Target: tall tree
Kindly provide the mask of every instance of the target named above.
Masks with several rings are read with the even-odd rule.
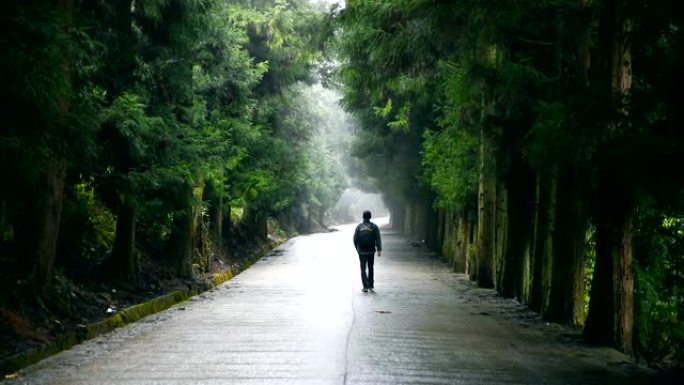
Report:
[[[45,294],[49,293],[53,280],[62,209],[65,179],[70,166],[87,154],[92,145],[93,129],[98,124],[91,118],[97,115],[97,102],[90,86],[90,68],[83,63],[94,58],[89,46],[93,42],[83,32],[76,3],[72,1],[35,1],[21,2],[11,1],[2,5],[3,24],[12,30],[12,34],[3,34],[1,42],[5,56],[1,65],[3,120],[1,136],[5,180],[14,180],[17,187],[3,193],[2,199],[10,208],[8,216],[12,225],[11,239],[17,260],[17,266],[37,289]]]
[[[629,154],[615,152],[611,150],[616,143],[621,143],[630,132],[630,114],[629,97],[632,86],[631,34],[633,22],[628,0],[606,0],[603,5],[600,21],[598,68],[599,78],[595,80],[601,100],[607,101],[607,108],[615,114],[606,121],[603,147],[599,156],[597,218],[597,246],[595,278],[593,283],[590,310],[585,333],[593,341],[610,344],[625,352],[631,353],[633,349],[633,320],[634,310],[633,287],[633,227],[634,191],[627,174],[620,171],[625,163],[621,157]]]

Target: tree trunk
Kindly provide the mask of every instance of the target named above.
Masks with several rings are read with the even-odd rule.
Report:
[[[615,316],[613,329],[614,331],[614,346],[623,352],[633,354],[633,324],[634,304],[633,293],[634,289],[633,266],[633,219],[631,215],[627,215],[624,219],[621,225],[621,242],[613,243],[613,249],[611,253],[614,268],[613,272],[614,300],[614,304]]]
[[[37,189],[38,195],[35,205],[35,221],[32,229],[33,237],[27,246],[29,259],[33,261],[30,282],[44,294],[49,294],[52,285],[62,210],[63,206],[64,184],[66,176],[66,160],[62,159],[53,161],[47,165],[42,177],[42,185]]]
[[[479,247],[478,246],[479,238],[478,240],[479,228],[479,223],[476,221],[470,225],[470,238],[471,242],[474,246],[474,252],[468,252],[468,265],[466,271],[471,281],[477,281],[478,251]]]
[[[550,188],[550,178],[548,174],[539,171],[536,178],[535,206],[533,238],[530,263],[531,269],[529,307],[534,311],[541,312],[544,287],[543,282],[544,262],[546,258],[545,253],[546,249],[545,244],[548,238],[549,220]]]
[[[437,229],[437,239],[439,247],[443,260],[447,261],[451,261],[453,257],[453,253],[447,251],[446,245],[447,237],[446,239],[447,231],[447,214],[446,210],[439,208],[436,213]]]
[[[600,173],[598,199],[595,209],[596,227],[596,259],[590,299],[589,310],[584,335],[590,342],[612,346],[628,354],[633,354],[633,287],[634,287],[632,266],[633,262],[633,197],[630,189],[622,185],[615,179],[616,169],[604,168]]]
[[[527,224],[527,235],[522,253],[522,260],[520,264],[519,286],[516,295],[520,302],[526,304],[530,303],[531,286],[532,276],[532,245],[533,241],[532,226],[532,213],[529,212],[530,215]]]
[[[520,235],[524,238],[522,249],[522,259],[519,264],[517,291],[516,295],[522,303],[526,304],[530,302],[531,285],[533,272],[532,255],[532,250],[534,239],[534,234],[533,230],[535,214],[534,210],[535,188],[536,181],[535,174],[529,166],[525,165],[525,179],[523,195],[525,196],[523,210],[523,228]]]
[[[581,173],[575,170],[566,170],[559,178],[558,183],[556,207],[556,222],[553,245],[552,287],[551,288],[549,306],[543,315],[544,319],[575,325],[580,325],[584,323],[584,272],[586,252],[586,235],[588,224],[587,206],[584,190],[585,183],[582,179]]]
[[[627,202],[621,207],[609,203],[619,199],[616,194],[624,193],[608,187],[614,194],[603,193],[602,213],[597,217],[596,240],[596,260],[590,300],[589,312],[584,333],[588,340],[595,343],[613,346],[622,351],[631,354],[633,350],[633,274],[632,270],[633,256],[633,220],[631,214],[625,214],[629,211]]]
[[[432,199],[424,203],[426,220],[425,238],[427,246],[434,250],[439,250],[438,233],[438,223],[437,212],[431,206]]]
[[[522,299],[524,288],[528,279],[526,273],[529,262],[526,258],[526,250],[529,250],[529,246],[532,218],[530,211],[530,204],[532,192],[530,191],[531,177],[529,170],[523,163],[521,158],[513,160],[510,174],[507,179],[508,188],[506,190],[508,195],[507,204],[507,238],[502,267],[502,274],[500,291],[504,296]]]
[[[246,215],[246,224],[250,235],[252,240],[266,240],[268,235],[267,217],[266,214],[257,209],[252,209],[248,208]]]
[[[403,231],[404,225],[406,218],[406,209],[404,205],[397,202],[391,206],[390,223],[390,227],[394,230],[399,231]]]
[[[495,249],[495,288],[499,291],[501,285],[504,260],[504,254],[507,246],[508,240],[507,232],[508,222],[507,200],[508,198],[507,188],[504,183],[497,181],[496,190],[496,211],[495,220],[496,226]]]
[[[442,254],[445,256],[446,260],[450,262],[454,270],[458,271],[458,241],[458,231],[459,229],[454,219],[454,214],[452,210],[441,210],[441,220],[443,229],[442,244]]]
[[[517,212],[518,208],[513,206],[519,204],[515,197],[509,196],[508,202],[508,220],[506,224],[508,232],[511,238],[507,243],[502,260],[500,271],[499,285],[497,289],[503,297],[511,298],[515,296],[515,281],[517,274],[517,262],[516,258],[520,257],[516,252],[522,240],[516,232],[516,228],[522,225],[519,216]],[[513,194],[515,193],[508,188],[508,194]]]
[[[223,227],[224,223],[223,206],[223,197],[220,195],[216,195],[210,205],[210,231],[212,239],[216,247],[219,251],[223,249]]]
[[[591,295],[589,313],[585,329],[585,335],[590,341],[611,345],[628,354],[633,354],[633,285],[632,256],[634,192],[629,180],[629,176],[620,172],[621,160],[610,159],[601,159],[599,167],[599,180],[598,203],[596,207],[596,263]],[[599,46],[601,55],[598,62],[598,74],[595,84],[599,89],[599,94],[608,100],[612,100],[617,112],[624,117],[629,116],[629,98],[632,82],[631,37],[632,21],[627,13],[628,5],[626,0],[605,0],[599,23]],[[630,128],[617,122],[608,122],[606,129],[609,139],[611,132]],[[614,146],[609,140],[604,146]]]
[[[589,174],[583,165],[575,162],[571,155],[566,160],[554,166],[551,182],[552,191],[550,196],[549,219],[553,224],[545,234],[547,245],[545,252],[542,274],[543,286],[541,306],[541,313],[543,318],[570,324],[582,324],[584,319],[584,287],[585,239],[588,222],[586,190],[587,183],[585,176]],[[576,6],[565,17],[563,26],[559,31],[558,76],[564,89],[562,92],[580,95],[587,90],[590,65],[590,57],[592,14],[588,0],[576,0]],[[579,110],[572,99],[566,102],[571,109]],[[535,306],[538,298],[534,298]],[[542,241],[537,239],[537,245]],[[575,150],[582,151],[582,147]]]
[[[443,233],[444,233],[442,244],[442,253],[446,256],[452,267],[452,269],[456,270],[457,262],[457,250],[458,246],[457,231],[458,230],[457,225],[454,221],[454,213],[450,210],[444,210],[442,220],[444,229]]]
[[[136,209],[133,203],[129,197],[124,196],[122,205],[118,211],[115,236],[110,263],[111,272],[115,276],[124,279],[129,282],[135,282],[137,278],[138,266],[137,259],[135,254],[136,224]]]
[[[213,244],[216,250],[220,252],[223,248],[223,228],[224,224],[223,203],[223,196],[212,182],[208,182],[205,187],[202,200],[208,202],[209,232],[212,244]]]
[[[179,276],[185,278],[192,278],[192,248],[194,236],[194,223],[195,221],[194,208],[192,204],[192,188],[189,186],[182,186],[183,191],[180,193],[185,203],[178,209],[174,213],[171,232],[168,243],[172,269]]]
[[[27,258],[32,264],[29,280],[44,296],[51,293],[63,205],[64,186],[67,169],[67,160],[60,148],[52,148],[52,158],[45,159],[38,188],[34,210],[34,224],[29,224],[28,242],[25,246],[27,250]],[[74,0],[59,0],[58,3],[65,16],[63,28],[68,35],[72,33],[73,24]],[[63,92],[57,101],[61,120],[66,122],[70,112],[70,101],[69,92]],[[66,50],[62,59],[62,75],[69,85],[71,85],[72,69],[72,52]]]
[[[193,222],[191,230],[192,238],[192,243],[191,258],[194,258],[192,263],[197,263],[201,272],[207,272],[210,266],[212,254],[212,242],[209,229],[203,214],[204,211],[203,198],[206,188],[206,184],[202,176],[194,190],[192,203],[194,203],[193,212]]]
[[[551,296],[553,272],[555,259],[554,253],[555,241],[555,234],[557,230],[557,195],[559,179],[557,168],[554,166],[551,172],[549,182],[548,203],[545,209],[547,222],[541,225],[545,227],[542,231],[544,236],[541,266],[542,266],[540,283],[541,287],[540,310],[542,317],[549,313]]]
[[[613,259],[609,249],[604,250],[608,244],[608,240],[612,237],[604,232],[611,232],[607,224],[598,223],[599,222],[608,219],[597,219],[597,226],[596,233],[597,242],[596,251],[596,258],[590,296],[590,301],[588,314],[584,330],[584,336],[591,342],[599,344],[613,346],[615,341],[614,330],[614,312],[615,314],[613,299],[614,295],[613,280],[614,272]]]
[[[405,210],[404,208],[405,215],[404,222],[402,225],[402,232],[406,234],[411,237],[413,236],[412,232],[412,228],[411,224],[413,223],[413,219],[415,215],[415,209],[412,202],[405,204]]]
[[[456,242],[456,250],[453,267],[454,271],[464,273],[468,273],[468,263],[470,243],[470,225],[467,218],[467,214],[465,210],[459,210],[458,219],[458,225],[456,229],[457,233]]]
[[[410,227],[410,233],[414,239],[427,243],[430,224],[429,212],[431,211],[428,206],[422,198],[418,196],[412,205],[412,220],[409,225]]]
[[[480,129],[480,172],[478,210],[478,230],[477,253],[477,279],[480,286],[489,288],[494,287],[495,280],[496,226],[496,162],[494,156],[493,146],[490,140],[484,132],[484,128]]]
[[[319,224],[322,228],[326,228],[325,221],[325,214],[326,210],[323,206],[319,206],[318,209],[318,218]]]

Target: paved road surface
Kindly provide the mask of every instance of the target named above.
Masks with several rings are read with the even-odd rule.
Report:
[[[292,240],[229,282],[188,302],[52,357],[22,371],[20,379],[2,383],[23,384],[110,384],[115,385],[242,384],[641,384],[651,383],[642,370],[626,363],[624,357],[610,349],[582,347],[568,331],[556,325],[547,325],[515,302],[497,297],[492,291],[477,289],[461,275],[451,273],[446,266],[397,234],[384,231],[385,254],[376,260],[376,294],[362,293],[357,260],[351,241],[354,226],[346,226],[335,232],[301,237]]]

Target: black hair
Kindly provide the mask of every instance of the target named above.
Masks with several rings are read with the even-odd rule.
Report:
[[[368,210],[367,210],[363,212],[363,219],[367,220],[371,218],[371,212]]]

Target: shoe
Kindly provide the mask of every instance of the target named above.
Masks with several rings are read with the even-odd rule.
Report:
[[[367,292],[370,290],[367,288],[363,288],[362,290],[363,292]]]

